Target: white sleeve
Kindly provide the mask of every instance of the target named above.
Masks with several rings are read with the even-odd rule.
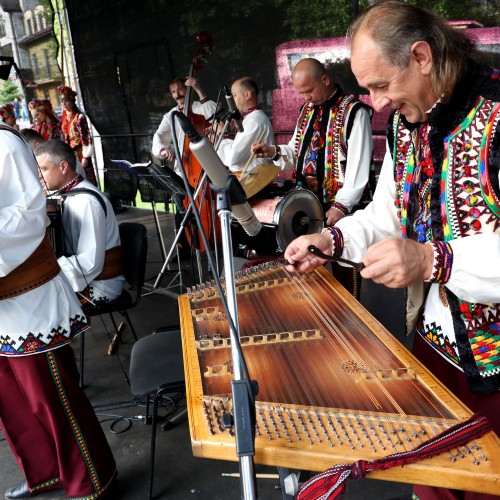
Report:
[[[0,184],[1,188],[0,205],[0,276],[6,276],[28,258],[38,246],[45,235],[48,220],[46,210],[46,200],[43,194],[37,170],[37,165],[30,148],[11,132],[7,131],[0,131]]]
[[[449,242],[453,252],[453,263],[450,278],[445,286],[459,298],[470,302],[486,304],[491,303],[500,303],[500,236],[496,234],[480,234],[473,236],[456,239]]]
[[[160,150],[164,148],[168,148],[172,142],[172,136],[170,122],[170,112],[165,114],[158,128],[153,137],[152,152],[156,157],[160,158]]]
[[[65,210],[70,210],[71,216],[69,220],[70,228],[67,227],[67,220],[63,219],[65,231],[70,230],[73,236],[74,246],[72,250],[74,255],[67,257],[60,257],[58,261],[61,268],[71,284],[74,291],[81,291],[97,277],[103,270],[106,244],[106,219],[103,215],[103,210],[99,202],[88,195],[81,194],[65,201]]]
[[[369,246],[376,242],[389,237],[401,237],[401,231],[395,203],[395,185],[392,158],[390,152],[386,152],[373,200],[365,209],[357,211],[353,214],[338,221],[336,225],[342,231],[344,239],[344,249],[342,257],[358,262],[362,260]]]
[[[347,154],[344,183],[341,189],[336,194],[335,201],[341,203],[351,212],[352,208],[358,203],[361,198],[369,179],[369,175],[372,155],[372,133],[370,117],[368,111],[363,107],[357,110],[356,114],[347,144]]]
[[[238,132],[233,140],[225,139],[221,141],[218,149],[218,153],[225,165],[232,171],[241,171],[251,156],[251,145],[257,141],[263,131],[267,131],[268,127],[263,123],[253,120],[244,122],[244,132]]]
[[[191,107],[193,113],[197,114],[202,115],[207,119],[211,117],[215,113],[217,104],[213,100],[208,100],[202,104],[198,101],[193,101]]]

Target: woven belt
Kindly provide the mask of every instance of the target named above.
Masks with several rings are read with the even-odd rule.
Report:
[[[6,276],[0,278],[0,300],[9,299],[27,292],[36,288],[46,283],[59,274],[60,268],[55,256],[49,237],[46,235],[39,246],[28,259],[11,272]]]
[[[115,278],[123,274],[123,252],[121,246],[117,246],[105,251],[105,259],[102,272],[94,279],[98,280],[105,280]]]
[[[312,191],[316,194],[318,190],[318,181],[316,176],[305,176],[306,185],[307,189],[308,189]]]

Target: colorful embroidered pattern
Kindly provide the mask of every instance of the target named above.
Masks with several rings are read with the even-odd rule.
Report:
[[[340,229],[335,226],[331,226],[324,229],[323,228],[323,232],[327,232],[331,235],[332,239],[332,256],[337,257],[341,256],[344,248],[344,244],[343,235]]]
[[[305,176],[316,176],[318,152],[325,147],[325,167],[323,183],[323,201],[330,204],[334,203],[336,194],[343,184],[340,179],[345,175],[339,160],[339,154],[347,155],[347,145],[345,139],[345,129],[349,111],[356,102],[352,95],[340,94],[333,104],[329,104],[328,107],[316,107],[310,103],[304,105],[299,115],[294,142],[295,157],[299,157],[303,147],[307,147],[301,172]],[[325,136],[321,135],[322,112],[329,112]],[[309,127],[313,127],[313,133],[310,143],[306,146],[303,141]],[[313,113],[317,108],[317,114]]]
[[[434,323],[424,325],[423,322],[419,322],[417,326],[417,331],[431,347],[439,352],[447,359],[459,367],[459,361],[458,350],[455,342],[450,343],[448,336],[444,335],[440,326],[438,326]]]
[[[446,244],[456,238],[468,237],[483,233],[500,233],[500,204],[489,183],[488,158],[492,132],[500,120],[500,105],[479,97],[474,106],[462,123],[445,138],[444,153],[439,190],[444,242],[434,242],[437,255],[432,281],[445,284],[452,272],[452,258],[451,247]],[[394,122],[395,140],[393,156],[396,185],[396,204],[403,237],[408,237],[413,231],[419,241],[433,241],[433,236],[430,230],[430,219],[424,214],[429,210],[431,174],[434,167],[428,162],[429,154],[424,147],[415,152],[411,136],[396,112]],[[474,304],[457,299],[461,318],[464,324],[477,368],[482,377],[489,377],[500,373],[499,349],[500,345],[500,304]],[[451,352],[456,350],[454,345],[451,351],[445,339],[441,338],[439,328],[434,333],[432,328],[426,330],[423,336],[434,346],[439,345],[442,352],[452,356]],[[417,180],[419,167],[421,177],[417,192],[412,192],[411,187]],[[428,139],[421,127],[419,134],[419,143],[428,143]],[[420,206],[417,212],[411,205],[416,195]],[[420,159],[420,165],[415,165],[416,157]]]
[[[0,354],[16,356],[21,355],[33,354],[38,352],[50,350],[68,343],[78,334],[89,328],[88,319],[84,316],[78,315],[70,320],[70,331],[65,330],[61,325],[53,329],[50,334],[45,336],[41,333],[36,334],[30,331],[25,337],[20,336],[16,343],[9,335],[4,335],[0,334]]]
[[[433,241],[431,242],[434,252],[434,257],[433,272],[430,278],[425,281],[444,284],[449,281],[453,262],[453,252],[450,245],[446,243],[438,241]]]

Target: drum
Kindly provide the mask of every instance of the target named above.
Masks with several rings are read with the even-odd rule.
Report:
[[[289,243],[299,236],[321,232],[324,225],[324,216],[321,204],[315,194],[310,191],[301,188],[297,188],[282,196],[276,196],[270,199],[250,199],[249,203],[263,227],[258,235],[245,242],[248,248],[261,255],[273,255],[284,252]]]

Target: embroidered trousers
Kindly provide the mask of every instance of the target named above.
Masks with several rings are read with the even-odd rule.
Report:
[[[88,398],[78,384],[78,372],[73,351],[69,344],[49,352],[19,357],[0,356],[0,425],[18,463],[24,473],[31,490],[36,493],[63,487],[69,498],[90,500],[103,498],[116,474],[116,465],[106,438]]]

